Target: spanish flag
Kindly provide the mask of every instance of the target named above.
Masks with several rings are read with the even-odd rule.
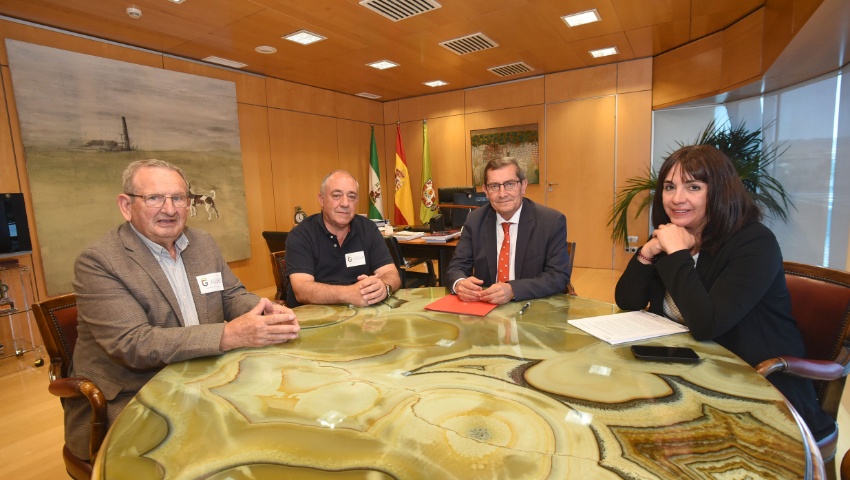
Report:
[[[413,203],[410,182],[410,177],[403,148],[400,132],[400,124],[397,124],[396,156],[395,169],[395,206],[394,225],[414,225]]]

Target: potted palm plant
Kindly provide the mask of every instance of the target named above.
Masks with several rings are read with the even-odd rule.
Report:
[[[730,158],[747,190],[771,217],[787,221],[789,207],[794,208],[793,203],[780,182],[768,173],[768,167],[788,149],[782,145],[764,144],[762,137],[762,129],[748,130],[744,123],[733,125],[726,123],[718,125],[713,119],[691,145],[703,144],[715,146]],[[615,198],[608,224],[612,227],[612,240],[617,244],[628,245],[628,210],[634,199],[641,198],[635,217],[652,203],[657,183],[657,173],[650,168],[644,176],[628,178]],[[677,142],[678,148],[687,144]]]

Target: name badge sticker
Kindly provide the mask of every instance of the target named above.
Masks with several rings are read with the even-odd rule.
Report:
[[[363,251],[355,252],[350,253],[345,256],[346,265],[348,268],[363,265],[365,265],[365,255]]]
[[[222,277],[220,272],[215,272],[196,277],[201,293],[204,294],[223,290],[223,284]]]

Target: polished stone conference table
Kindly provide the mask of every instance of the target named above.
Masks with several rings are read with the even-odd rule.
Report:
[[[392,308],[386,305],[358,309],[345,306],[306,306],[296,309],[303,329],[299,340],[270,348],[237,350],[221,356],[176,363],[165,368],[144,387],[114,423],[94,468],[98,478],[317,479],[563,479],[804,478],[807,465],[806,443],[781,395],[750,367],[722,347],[710,342],[695,342],[687,333],[640,343],[693,347],[704,360],[696,365],[637,361],[627,345],[611,346],[567,324],[568,319],[617,313],[616,306],[565,294],[534,301],[524,315],[519,315],[521,302],[500,306],[483,318],[425,311],[423,307],[446,293],[442,287],[397,292],[408,303]]]

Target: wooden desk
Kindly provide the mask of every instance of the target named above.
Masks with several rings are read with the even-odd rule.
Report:
[[[426,243],[422,238],[406,241],[398,240],[402,253],[406,258],[429,258],[438,262],[438,286],[448,286],[443,283],[449,263],[453,257],[457,241],[456,239],[445,243]]]
[[[407,303],[393,310],[385,305],[359,309],[342,306],[305,306],[296,308],[303,329],[299,340],[275,347],[236,350],[220,356],[181,362],[166,367],[141,390],[112,426],[95,465],[95,478],[169,478],[250,479],[308,478],[437,479],[805,478],[807,447],[781,394],[739,358],[712,342],[696,342],[686,333],[644,343],[690,346],[704,359],[697,365],[637,361],[626,346],[610,346],[565,323],[568,319],[615,313],[614,305],[564,294],[533,301],[525,315],[517,315],[522,303],[502,305],[485,317],[470,317],[424,311],[423,307],[446,293],[443,288],[398,291]]]

